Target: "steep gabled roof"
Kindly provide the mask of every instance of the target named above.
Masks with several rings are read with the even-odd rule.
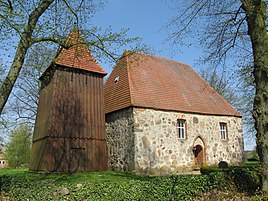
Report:
[[[61,47],[56,56],[55,59],[46,71],[54,64],[55,64],[71,68],[74,68],[92,72],[101,74],[106,75],[107,73],[95,60],[87,46],[84,42],[83,38],[80,37],[79,32],[77,28],[74,28],[67,37],[66,44],[69,44],[74,45],[67,49]]]
[[[125,52],[121,59],[115,67],[106,82],[104,87],[105,97],[105,112],[108,113],[131,106],[177,111],[202,114],[237,116],[242,116],[230,104],[211,87],[189,66],[175,61],[141,53],[133,53]]]

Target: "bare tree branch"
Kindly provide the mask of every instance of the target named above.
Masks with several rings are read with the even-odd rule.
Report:
[[[78,15],[77,15],[75,11],[74,13],[74,11],[67,1],[68,0],[63,0],[64,4],[65,3],[67,7],[75,17],[76,19],[76,23],[78,27],[78,21],[79,23],[78,19]]]

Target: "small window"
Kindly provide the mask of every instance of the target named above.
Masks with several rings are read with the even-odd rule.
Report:
[[[178,119],[177,121],[177,125],[178,135],[179,139],[186,139],[186,120],[182,119]]]
[[[220,126],[220,134],[221,140],[227,140],[227,124],[226,123],[222,123],[221,121]]]
[[[114,81],[114,83],[117,83],[119,80],[119,76],[117,76]]]

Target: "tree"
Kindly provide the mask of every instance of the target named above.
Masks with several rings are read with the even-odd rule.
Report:
[[[2,115],[0,115],[0,128],[5,127],[6,127],[6,119],[4,117],[5,113],[6,113],[4,109],[2,112]],[[0,82],[1,84],[4,76],[4,68],[5,70],[3,63],[2,64],[2,59],[0,59]],[[0,137],[2,138],[3,133],[2,133]]]
[[[252,115],[254,98],[255,90],[254,78],[252,72],[253,67],[252,65],[248,65],[243,67],[237,72],[239,76],[240,80],[239,90],[241,94],[240,96],[240,100],[241,104],[238,106],[238,110],[243,114],[243,125],[245,131],[246,129],[247,139],[251,140],[255,140],[256,132],[253,116]]]
[[[253,99],[255,91],[255,87],[253,81],[252,68],[251,64],[243,67],[237,71],[236,77],[232,76],[226,74],[226,71],[221,72],[216,68],[211,68],[207,67],[206,69],[201,69],[200,74],[203,79],[207,81],[210,86],[212,87],[230,103],[234,107],[243,115],[242,122],[243,120],[243,126],[246,136],[249,141],[255,140],[256,131],[254,127],[254,120],[252,115],[253,103]],[[238,73],[238,78],[237,76]]]
[[[46,47],[47,46],[37,45],[29,51],[27,57],[31,59],[27,59],[17,81],[14,86],[14,89],[9,100],[7,106],[8,114],[5,118],[9,120],[9,124],[16,125],[23,124],[27,124],[30,128],[34,128],[35,119],[37,111],[39,96],[40,85],[39,78],[43,72],[45,68],[49,66],[49,64],[52,60],[55,55],[55,51]],[[12,119],[9,117],[12,116]]]
[[[207,55],[206,59],[215,64],[226,63],[227,57],[238,58],[235,60],[248,64],[253,59],[253,73],[256,90],[254,99],[253,114],[255,122],[257,151],[260,158],[261,184],[261,188],[264,193],[268,193],[268,94],[268,49],[267,20],[267,7],[268,1],[260,0],[242,0],[238,1],[234,0],[219,1],[215,0],[194,0],[190,1],[184,1],[184,5],[180,5],[180,11],[178,16],[171,20],[169,26],[175,26],[175,30],[171,35],[174,45],[181,41],[182,36],[194,36],[199,43],[205,46],[207,51]],[[192,29],[194,24],[196,27]]]
[[[39,78],[43,72],[46,67],[49,66],[55,55],[55,51],[39,44],[30,49],[27,55],[27,58],[23,68],[15,84],[12,92],[5,108],[6,113],[1,115],[2,119],[2,125],[0,125],[1,130],[6,132],[11,131],[15,128],[22,124],[26,124],[32,129],[34,126],[38,103],[39,95],[39,90],[40,86]]]
[[[20,167],[24,165],[28,165],[30,156],[31,148],[31,138],[32,134],[30,129],[29,129],[27,125],[21,125],[11,133],[10,139],[6,146],[4,154],[6,157],[8,161],[10,167],[15,168]]]
[[[238,94],[234,91],[234,89],[231,84],[232,80],[228,79],[225,75],[224,72],[220,74],[217,73],[215,68],[211,70],[212,69],[206,68],[208,69],[202,69],[201,72],[200,76],[213,88],[222,96],[233,106],[236,108],[238,108],[239,103],[240,103]]]
[[[0,114],[1,114],[10,94],[23,66],[28,51],[35,45],[41,43],[54,43],[68,49],[69,47],[78,44],[65,44],[66,35],[73,26],[74,22],[77,24],[81,33],[88,42],[84,42],[89,46],[93,53],[103,54],[111,58],[116,58],[117,54],[110,48],[114,43],[115,47],[114,50],[118,49],[117,47],[121,45],[138,41],[140,38],[126,38],[127,29],[114,34],[110,28],[101,33],[101,29],[95,27],[89,28],[89,19],[102,5],[102,0],[81,0],[77,1],[63,0],[34,0],[30,1],[26,0],[0,0],[0,38],[3,51],[4,50],[9,50],[14,45],[16,50],[8,72],[6,76],[3,80],[0,87]],[[137,48],[142,47],[138,43]]]

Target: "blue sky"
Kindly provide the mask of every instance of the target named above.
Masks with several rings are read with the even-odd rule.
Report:
[[[148,45],[153,47],[157,56],[159,56],[171,59],[191,65],[193,68],[195,62],[201,54],[201,52],[198,47],[192,47],[190,48],[184,47],[173,49],[167,40],[168,36],[168,31],[164,27],[172,17],[176,15],[176,10],[170,8],[172,1],[162,0],[108,0],[103,10],[95,14],[92,22],[90,23],[102,27],[107,27],[112,26],[114,31],[118,31],[122,28],[129,28],[129,35],[132,37],[138,36],[142,37],[144,42]],[[103,67],[109,72],[111,71],[112,67],[107,65]]]

